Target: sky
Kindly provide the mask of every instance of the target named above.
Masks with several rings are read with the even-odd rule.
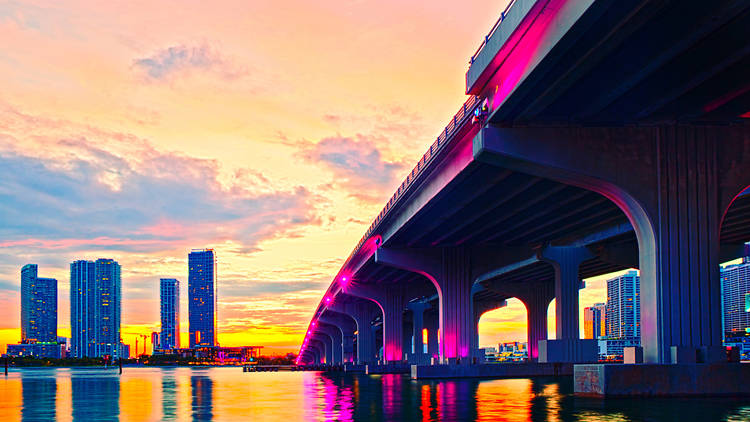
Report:
[[[223,345],[264,345],[268,354],[296,351],[320,296],[382,206],[466,98],[464,82],[469,59],[506,4],[508,0],[446,1],[239,1],[75,2],[0,1],[0,326],[0,352],[20,339],[20,268],[26,263],[38,263],[40,276],[58,278],[59,335],[69,336],[69,263],[78,259],[114,258],[122,265],[122,338],[133,346],[137,335],[159,330],[158,285],[161,276],[182,280],[182,331],[187,332],[187,253],[194,248],[214,247],[218,256],[219,342]],[[508,307],[487,314],[480,324],[482,345],[525,338],[525,310],[511,300]],[[603,281],[597,280],[581,293],[582,306],[607,299]]]

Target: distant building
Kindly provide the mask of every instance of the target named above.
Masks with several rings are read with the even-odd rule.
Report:
[[[606,332],[606,338],[599,341],[600,354],[610,356],[622,356],[624,347],[640,345],[640,278],[637,271],[629,271],[623,275],[607,280],[607,300],[605,316]]]
[[[39,358],[48,358],[59,359],[63,357],[63,352],[64,346],[59,344],[56,342],[39,342],[35,343],[11,344],[7,345],[7,355],[17,357],[22,357],[31,356]]]
[[[740,264],[726,266],[721,269],[722,306],[723,308],[723,322],[725,338],[738,337],[743,337],[749,334],[750,328],[750,316],[748,298],[748,294],[750,294],[750,258],[745,257]]]
[[[159,332],[152,332],[151,336],[152,348],[152,354],[158,347],[159,349]]]
[[[192,250],[188,258],[189,272],[188,285],[189,307],[189,347],[210,347],[217,346],[216,335],[217,317],[216,313],[217,305],[216,285],[217,281],[216,267],[216,257],[213,249]]]
[[[584,308],[584,339],[597,339],[606,335],[606,304],[602,303],[597,303],[592,306]]]
[[[744,361],[750,359],[750,258],[745,256],[740,264],[731,265],[721,268],[722,314],[722,320],[725,346],[736,346],[740,348],[741,357]]]
[[[56,343],[57,339],[57,280],[52,278],[38,278],[38,266],[34,264],[26,264],[21,270],[21,343],[35,343],[39,342]]]
[[[120,356],[124,359],[128,359],[130,356],[130,345],[121,343],[119,346],[120,352],[119,358]]]
[[[111,259],[99,259],[94,262],[79,260],[70,264],[71,281],[70,296],[71,310],[70,314],[72,335],[71,350],[71,357],[101,357],[107,355],[116,358],[121,354],[120,336],[121,318],[121,268],[118,262]]]
[[[179,280],[162,278],[160,281],[160,305],[161,331],[157,342],[160,348],[180,348],[180,343],[179,335],[180,331],[180,316],[179,307],[180,301]]]

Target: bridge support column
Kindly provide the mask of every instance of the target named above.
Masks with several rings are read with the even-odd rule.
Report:
[[[498,301],[473,302],[474,326],[475,328],[473,333],[472,344],[472,363],[475,357],[477,362],[478,363],[483,363],[484,359],[484,353],[481,353],[479,349],[479,335],[478,324],[483,314],[487,312],[507,306],[507,302],[504,300],[497,302]],[[481,285],[477,284],[473,289],[476,293],[484,289]]]
[[[342,363],[347,362],[353,362],[353,337],[356,330],[356,324],[352,318],[344,313],[339,312],[337,309],[341,309],[341,307],[330,306],[326,311],[319,319],[321,321],[334,327],[339,330],[341,339],[342,357]]]
[[[527,335],[528,355],[530,361],[537,361],[538,357],[538,342],[541,340],[547,340],[547,313],[550,302],[555,296],[555,292],[554,283],[534,281],[526,281],[528,282],[516,283],[489,282],[488,288],[508,297],[514,297],[520,300],[526,308],[527,314]]]
[[[379,312],[374,304],[363,302],[350,305],[346,310],[356,323],[357,337],[357,363],[362,365],[375,363],[377,361],[375,345],[375,339],[371,324],[373,320]]]
[[[540,361],[545,362],[589,362],[598,360],[597,351],[595,342],[589,341],[580,341],[579,326],[579,290],[582,286],[582,282],[579,276],[579,267],[581,262],[594,257],[585,247],[565,247],[547,246],[540,251],[540,259],[550,263],[553,267],[555,272],[556,328],[556,340],[547,340],[542,347],[543,351]]]
[[[381,308],[383,316],[383,360],[386,362],[395,362],[402,361],[404,356],[403,339],[403,313],[407,300],[406,290],[404,286],[379,284],[365,285],[361,284],[352,283],[346,288],[346,293],[355,296],[375,302]]]
[[[527,311],[527,340],[529,361],[538,361],[539,349],[539,340],[547,340],[547,333],[548,329],[547,320],[547,313],[549,305],[553,297],[553,294],[544,294],[544,292],[539,292],[525,299],[521,299],[525,306]]]
[[[324,360],[324,363],[329,365],[333,363],[333,344],[332,340],[328,335],[321,333],[317,333],[316,338],[322,343],[323,347],[322,360]]]
[[[671,348],[676,346],[695,350],[698,357],[708,362],[720,360],[722,339],[719,273],[719,236],[722,217],[735,197],[750,184],[750,125],[711,126],[707,125],[664,124],[651,127],[556,127],[512,128],[484,127],[473,140],[473,153],[476,160],[591,190],[608,198],[622,210],[634,228],[638,240],[641,296],[641,334],[645,363],[672,363]]]
[[[440,339],[439,343],[441,362],[470,363],[472,355],[471,349],[476,328],[473,312],[472,297],[472,289],[476,274],[481,274],[490,263],[496,263],[502,253],[485,247],[479,252],[467,247],[460,247],[417,249],[391,249],[382,247],[376,250],[375,261],[382,264],[419,273],[431,280],[437,289],[440,303],[439,308]]]
[[[438,312],[429,312],[425,314],[425,326],[427,329],[427,348],[428,362],[432,358],[439,359],[439,344],[438,340],[439,322],[439,317]]]
[[[336,365],[343,363],[343,349],[342,334],[339,328],[333,325],[325,324],[319,321],[317,330],[327,336],[331,338],[331,348],[332,350],[330,363]]]
[[[413,358],[411,359],[413,364],[427,364],[429,360],[424,350],[423,328],[425,328],[424,313],[431,306],[427,303],[422,301],[417,301],[415,302],[410,302],[407,306],[412,312],[412,318],[413,324],[412,328],[413,348]]]

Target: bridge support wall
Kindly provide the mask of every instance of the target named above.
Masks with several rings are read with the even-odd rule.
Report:
[[[708,350],[703,355],[709,362],[720,359],[722,342],[719,270],[719,235],[722,217],[735,196],[750,184],[750,125],[727,126],[661,125],[653,127],[584,127],[483,128],[474,139],[473,149],[475,160],[577,186],[600,193],[618,205],[633,225],[638,241],[641,276],[641,333],[645,361],[651,363],[671,363],[671,346],[689,347],[694,350]]]

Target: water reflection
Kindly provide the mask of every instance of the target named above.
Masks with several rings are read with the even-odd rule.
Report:
[[[73,368],[70,373],[72,389],[72,415],[74,420],[81,420],[118,421],[120,410],[119,402],[120,394],[120,380],[118,374],[111,371],[98,371],[87,369],[78,370]]]
[[[213,417],[213,380],[207,375],[198,375],[190,377],[192,396],[192,417],[194,421],[202,421],[211,420]]]
[[[572,379],[523,379],[414,381],[399,375],[368,376],[363,374],[283,373],[243,373],[235,368],[194,369],[190,368],[127,368],[121,377],[114,370],[80,369],[28,369],[12,371],[7,378],[0,377],[0,420],[96,420],[274,420],[351,421],[355,420],[488,421],[734,421],[750,421],[750,399],[691,399],[599,400],[576,397],[572,394]]]
[[[23,421],[31,421],[54,420],[56,416],[56,407],[57,385],[55,378],[44,376],[31,372],[23,375],[21,380],[22,390],[22,405],[21,416]]]
[[[177,412],[177,382],[173,372],[165,372],[161,382],[162,400],[162,420],[176,420],[178,415]]]

